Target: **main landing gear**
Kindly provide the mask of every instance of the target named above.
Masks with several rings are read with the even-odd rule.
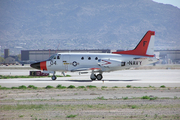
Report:
[[[97,79],[98,80],[102,80],[103,76],[102,77],[102,72],[99,72],[101,73],[96,75],[95,73],[94,75],[94,71],[92,71],[90,78],[92,81],[93,81]]]

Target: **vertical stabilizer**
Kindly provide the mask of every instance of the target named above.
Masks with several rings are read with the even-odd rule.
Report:
[[[154,42],[155,38],[154,40],[155,35],[155,31],[148,31],[141,40],[137,46],[136,46],[134,50],[123,51],[117,52],[113,52],[113,54],[121,54],[136,55],[145,56],[154,57]]]

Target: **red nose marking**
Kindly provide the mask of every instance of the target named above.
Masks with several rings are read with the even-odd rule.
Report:
[[[46,63],[46,61],[42,61],[44,62],[40,62],[40,69],[43,70],[47,70]]]

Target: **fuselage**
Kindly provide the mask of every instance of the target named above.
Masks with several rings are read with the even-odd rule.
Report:
[[[46,61],[44,61],[44,64],[40,65],[40,69],[46,71],[63,71],[61,72],[68,71],[78,71],[94,69],[99,69],[103,72],[115,71],[118,70],[125,69],[133,67],[137,67],[155,62],[156,59],[155,59],[151,57],[140,56],[132,55],[111,54],[105,53],[57,53],[52,56]]]

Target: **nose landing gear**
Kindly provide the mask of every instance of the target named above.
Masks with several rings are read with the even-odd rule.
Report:
[[[58,78],[55,76],[55,72],[54,70],[53,76],[51,78],[52,80],[56,80]]]
[[[56,80],[57,78],[54,74],[51,78],[52,80]]]

